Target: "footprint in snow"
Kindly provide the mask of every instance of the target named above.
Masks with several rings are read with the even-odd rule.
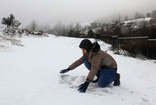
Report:
[[[139,104],[149,104],[150,102],[148,96],[147,96],[142,93],[138,93],[140,92],[133,91],[129,89],[124,87],[125,86],[114,87],[113,84],[111,84],[107,87],[103,88],[100,88],[97,83],[91,83],[88,88],[87,91],[87,93],[94,95],[103,96],[105,96],[109,94],[113,94],[119,96],[119,100],[126,101],[127,99],[131,99],[132,96],[133,98],[136,97],[134,98],[138,100],[133,101]],[[61,84],[65,84],[69,86],[69,88],[75,89],[77,90],[79,85],[83,83],[85,83],[83,82],[87,79],[86,78],[85,76],[73,76],[65,74],[66,75],[60,75],[60,82]],[[125,96],[126,94],[126,98]]]
[[[86,78],[85,76],[73,76],[66,74],[64,75],[60,75],[60,83],[62,84],[66,84],[71,88],[79,89],[78,88],[78,86],[83,83],[85,83],[83,82],[87,79]],[[111,85],[105,88],[100,88],[97,83],[91,83],[88,88],[87,91],[88,93],[92,93],[96,94],[93,92],[99,93],[97,92],[104,93],[114,94],[110,91],[113,89],[113,85]]]

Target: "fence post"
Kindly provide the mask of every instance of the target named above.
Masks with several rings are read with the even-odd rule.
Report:
[[[147,38],[147,59],[149,59],[149,42]]]
[[[119,49],[118,42],[119,44],[118,39],[118,35],[116,41],[117,39],[117,52],[119,55]]]
[[[113,52],[115,49],[115,36],[112,36],[113,44]]]
[[[113,52],[114,50],[114,37],[112,35],[112,42]]]
[[[112,41],[112,37],[113,36],[109,35],[109,44],[112,44],[113,39]]]
[[[113,44],[112,42],[113,51],[116,50],[117,50],[118,46],[118,36],[116,35],[117,36],[112,36],[112,38],[113,42],[112,40]]]

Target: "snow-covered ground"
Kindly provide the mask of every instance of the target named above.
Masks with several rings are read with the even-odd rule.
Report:
[[[7,51],[0,51],[0,105],[156,105],[156,70],[156,62],[153,60],[141,60],[139,59],[126,57],[121,55],[117,55],[113,54],[113,52],[109,50],[110,45],[100,41],[101,48],[106,51],[113,56],[116,60],[118,64],[118,71],[121,75],[121,86],[115,88],[112,84],[106,88],[99,88],[97,84],[91,83],[88,88],[85,94],[81,93],[77,91],[79,85],[84,82],[88,71],[83,65],[77,68],[73,71],[71,71],[66,74],[60,75],[59,71],[66,68],[73,62],[80,57],[81,57],[82,53],[78,46],[82,39],[71,38],[61,37],[56,37],[50,34],[50,37],[41,37],[43,38],[35,37],[19,38],[24,46],[10,46]],[[92,38],[92,42],[94,41]]]

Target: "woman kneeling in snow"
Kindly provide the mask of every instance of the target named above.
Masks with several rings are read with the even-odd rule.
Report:
[[[85,93],[87,88],[90,83],[90,82],[97,83],[98,81],[98,85],[101,87],[106,87],[114,81],[114,86],[119,86],[120,84],[120,74],[117,73],[117,64],[113,57],[109,55],[109,54],[105,52],[100,49],[100,45],[97,42],[93,43],[89,40],[87,39],[83,39],[85,40],[82,40],[79,46],[82,50],[83,54],[83,56],[72,64],[66,69],[60,71],[61,74],[67,73],[69,71],[74,69],[84,63],[86,67],[89,71],[86,81],[82,84],[79,87],[78,91],[84,93]],[[98,78],[97,79],[93,81],[93,79],[95,76],[95,74]]]

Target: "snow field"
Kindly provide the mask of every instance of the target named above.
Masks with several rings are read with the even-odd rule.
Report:
[[[58,73],[61,70],[66,68],[77,59],[82,56],[82,53],[78,46],[82,39],[71,38],[61,37],[56,37],[50,34],[50,37],[38,38],[32,37],[24,38],[20,38],[24,46],[11,46],[11,50],[6,52],[0,52],[0,62],[1,66],[0,71],[0,105],[63,105],[105,105],[103,104],[110,105],[155,105],[156,103],[155,99],[156,95],[156,78],[155,74],[156,64],[151,60],[142,60],[134,58],[125,57],[121,55],[117,55],[113,54],[113,52],[109,50],[110,45],[106,44],[103,42],[99,41],[102,50],[107,50],[116,60],[118,64],[118,71],[121,75],[121,86],[115,88],[112,83],[109,87],[103,88],[99,88],[97,84],[91,83],[88,88],[85,94],[82,94],[77,91],[79,85],[84,82],[88,72],[88,70],[82,65],[74,70],[62,75]],[[92,43],[95,40],[91,39]]]

